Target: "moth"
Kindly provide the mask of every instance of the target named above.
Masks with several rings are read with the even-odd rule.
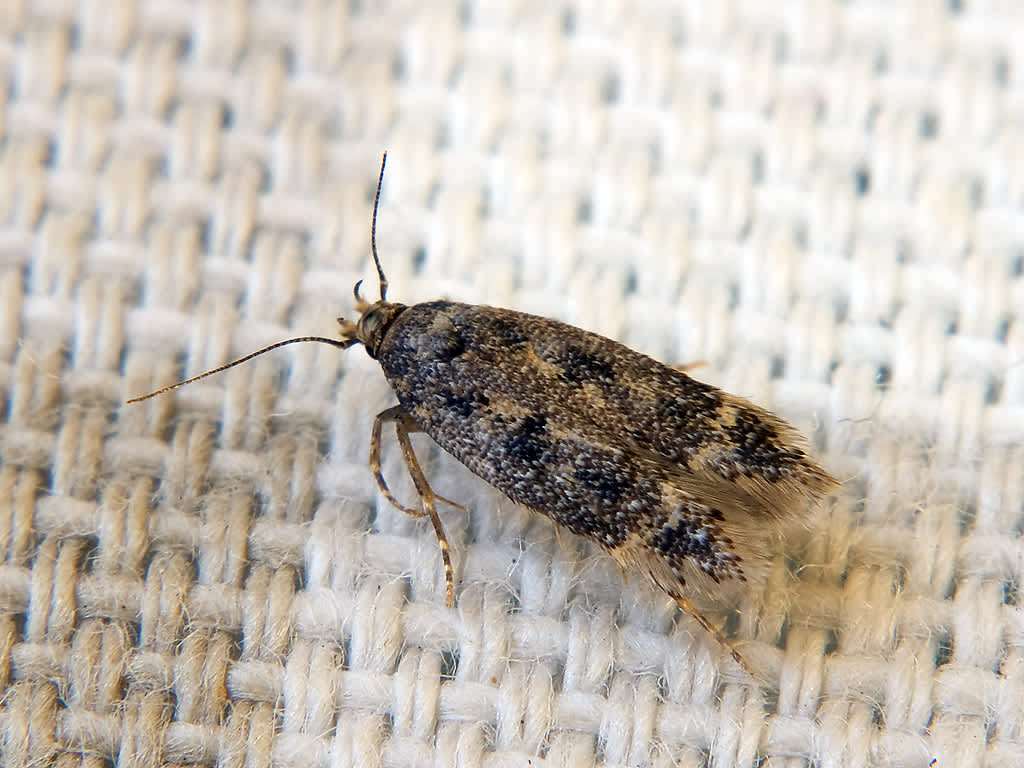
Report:
[[[551,319],[500,308],[439,300],[410,305],[386,300],[388,286],[375,243],[376,218],[387,153],[381,163],[371,225],[371,250],[378,277],[379,299],[371,303],[360,297],[360,280],[353,288],[357,320],[339,319],[339,339],[308,335],[279,342],[213,370],[130,401],[137,402],[217,373],[287,344],[318,341],[344,349],[359,343],[380,365],[399,402],[374,418],[368,463],[382,495],[401,512],[430,518],[438,539],[445,572],[447,605],[454,605],[454,576],[448,542],[437,510],[438,502],[465,509],[431,489],[408,436],[422,431],[463,464],[515,502],[600,545],[627,571],[645,574],[720,641],[749,672],[747,662],[687,597],[691,595],[714,595],[761,580],[767,564],[768,540],[784,520],[804,514],[839,483],[810,457],[798,432],[775,414],[607,338]],[[383,425],[392,425],[420,504],[415,508],[402,505],[392,494],[381,472],[380,450]]]

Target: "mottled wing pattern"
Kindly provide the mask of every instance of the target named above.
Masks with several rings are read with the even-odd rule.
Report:
[[[778,517],[799,513],[833,487],[836,481],[806,456],[796,431],[771,413],[699,381],[613,341],[549,319],[491,307],[436,301],[410,306],[395,321],[380,346],[377,358],[403,406],[439,445],[510,498],[603,545],[623,563],[643,569],[672,595],[684,584],[707,590],[720,581],[757,578],[762,540]]]

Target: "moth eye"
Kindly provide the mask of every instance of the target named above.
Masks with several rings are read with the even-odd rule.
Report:
[[[365,333],[373,333],[380,325],[382,321],[382,317],[381,313],[377,311],[373,311],[364,315],[361,321],[362,326]]]

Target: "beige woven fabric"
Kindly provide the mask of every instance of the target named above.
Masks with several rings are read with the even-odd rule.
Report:
[[[17,0],[0,4],[0,758],[1,765],[436,766],[1009,766],[1024,765],[1024,546],[1024,13],[1017,3],[831,2],[442,3]],[[381,150],[391,152],[377,237],[394,299],[410,302],[442,296],[545,313],[614,337],[668,362],[707,361],[695,374],[783,413],[812,437],[822,460],[846,485],[780,552],[764,594],[750,594],[728,625],[766,681],[748,680],[704,633],[638,578],[625,583],[609,558],[512,505],[422,438],[415,441],[433,486],[470,510],[442,510],[458,569],[457,608],[445,609],[440,555],[429,523],[399,514],[379,497],[366,464],[372,416],[395,400],[364,351],[298,346],[143,405],[123,400],[293,334],[332,334],[368,264],[370,201]],[[414,498],[388,434],[385,473],[402,499]]]

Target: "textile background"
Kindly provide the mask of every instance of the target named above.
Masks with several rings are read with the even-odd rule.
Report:
[[[4,765],[391,766],[1015,766],[1024,764],[1024,547],[1024,8],[1013,2],[542,2],[15,0],[0,7],[0,762]],[[168,395],[130,406],[127,399],[291,335],[334,334],[360,277],[374,296],[368,225],[381,151],[390,152],[376,237],[395,301],[446,297],[545,314],[610,336],[669,363],[704,362],[693,374],[777,411],[800,427],[844,487],[775,553],[768,585],[718,617],[766,679],[751,681],[670,601],[591,546],[514,506],[420,436],[414,441],[433,487],[469,510],[442,509],[457,568],[456,608],[445,609],[439,551],[430,523],[398,513],[379,496],[366,463],[373,415],[395,402],[376,364],[361,350],[297,345]],[[385,429],[385,474],[402,500],[415,498],[390,431]]]

